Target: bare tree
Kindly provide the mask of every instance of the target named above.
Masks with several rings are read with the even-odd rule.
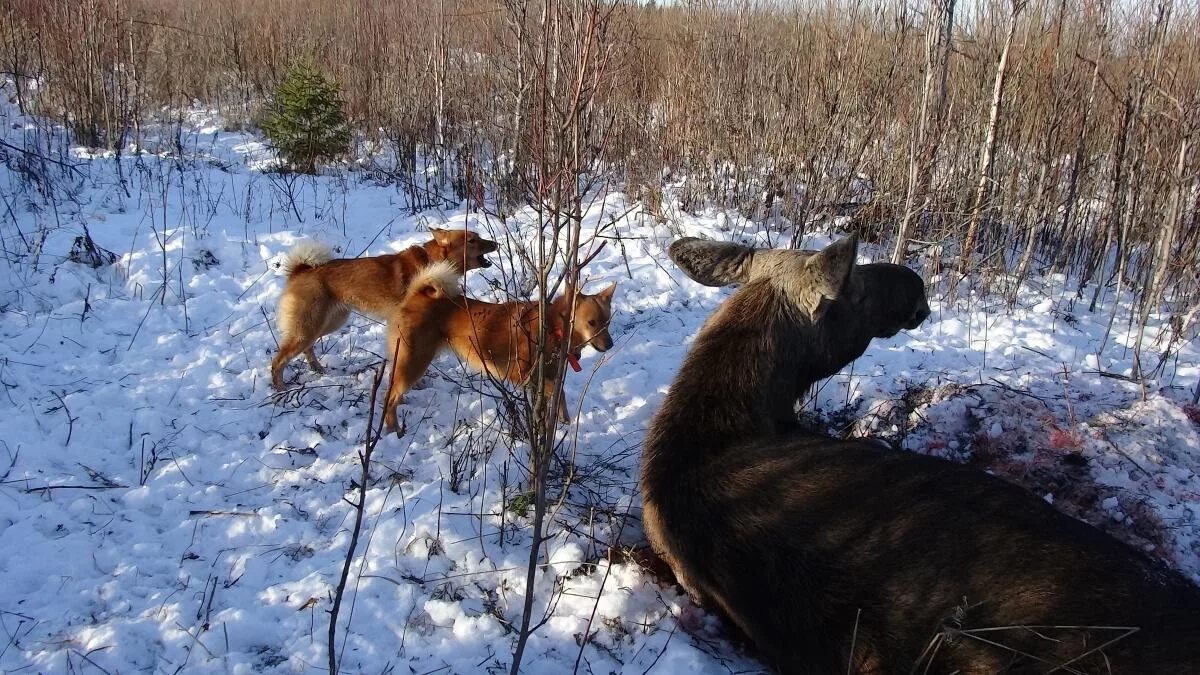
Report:
[[[914,219],[927,212],[930,205],[929,190],[940,143],[942,129],[945,122],[948,93],[949,61],[952,46],[955,4],[956,0],[931,0],[929,14],[926,20],[926,64],[916,131],[912,142],[908,172],[908,183],[903,214],[892,255],[892,263],[901,264],[907,256],[908,243],[912,236]],[[917,199],[921,201],[920,207],[916,206]]]
[[[580,270],[589,242],[583,238],[582,224],[586,198],[601,181],[595,170],[607,141],[604,129],[596,125],[595,111],[612,82],[610,70],[615,48],[612,42],[614,17],[620,3],[591,0],[543,3],[532,57],[534,102],[530,121],[532,182],[528,187],[541,230],[534,242],[533,271],[538,287],[536,299],[542,320],[534,337],[538,353],[546,353],[546,347],[554,344],[549,323],[551,301],[558,292],[573,294],[579,286]],[[549,398],[541,387],[533,387],[525,431],[529,444],[530,487],[533,495],[532,539],[526,573],[526,594],[510,674],[518,674],[529,636],[549,619],[549,614],[536,625],[533,620],[537,573],[542,555],[547,509],[548,473],[558,439],[558,410],[560,405],[567,341],[558,340],[550,363],[539,359],[531,379],[536,382],[544,381],[547,367],[558,373],[557,384]]]
[[[962,250],[958,268],[959,277],[965,276],[972,259],[981,221],[990,190],[995,153],[998,140],[998,129],[1003,98],[1008,75],[1009,57],[1017,24],[1018,17],[1026,5],[1026,0],[1010,0],[1010,10],[1007,17],[1007,28],[995,72],[995,78],[985,135],[979,154],[978,180],[967,230],[962,243]]]

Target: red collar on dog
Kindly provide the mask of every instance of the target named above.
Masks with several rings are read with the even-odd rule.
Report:
[[[581,372],[582,369],[578,359],[571,353],[569,343],[566,356],[570,366],[576,373]],[[564,338],[562,328],[558,326],[553,333],[553,337],[559,340],[563,340]]]

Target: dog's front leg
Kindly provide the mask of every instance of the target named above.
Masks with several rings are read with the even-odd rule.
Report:
[[[559,401],[559,422],[564,425],[569,425],[571,422],[571,418],[569,414],[565,397],[565,392],[560,394]]]
[[[565,389],[559,392],[558,400],[558,404],[556,408],[556,415],[558,422],[565,425],[571,422],[565,399]],[[545,379],[543,382],[543,390],[547,407],[553,401],[556,388],[554,379]]]

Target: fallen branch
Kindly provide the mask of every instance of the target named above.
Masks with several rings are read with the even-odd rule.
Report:
[[[75,171],[80,171],[79,166],[49,157],[12,144],[4,141],[0,139],[0,147],[7,148],[21,153],[29,157],[54,164],[61,167]]]
[[[97,490],[118,489],[127,488],[130,486],[117,484],[111,485],[86,485],[66,484],[64,485],[53,485],[23,488],[21,491],[26,494],[51,491],[57,489],[76,489]]]
[[[51,392],[57,399],[68,420],[68,432],[64,447],[69,447],[73,433],[73,424],[76,418],[72,417],[68,408],[61,394],[51,391]]]

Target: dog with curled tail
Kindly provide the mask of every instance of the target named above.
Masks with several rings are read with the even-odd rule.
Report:
[[[432,240],[389,255],[336,259],[325,244],[308,241],[295,245],[283,263],[288,278],[278,305],[277,322],[281,339],[278,351],[271,364],[272,386],[277,390],[284,389],[283,368],[289,360],[303,353],[311,369],[319,374],[324,372],[313,348],[317,339],[340,329],[352,310],[385,321],[397,310],[405,295],[410,279],[420,270],[431,264],[445,262],[460,276],[473,269],[490,267],[491,263],[483,256],[497,250],[497,244],[470,230],[447,230],[431,228]]]
[[[415,384],[441,350],[448,347],[473,369],[518,385],[542,388],[546,401],[550,402],[563,375],[561,353],[575,370],[585,345],[604,353],[613,346],[610,328],[615,283],[592,295],[571,289],[554,299],[547,308],[544,339],[538,345],[543,315],[537,302],[521,301],[490,303],[460,295],[456,278],[437,265],[423,270],[413,281],[403,303],[388,323],[389,354],[395,357],[386,401],[384,421],[388,431],[398,431],[396,409],[406,392]],[[570,422],[565,397],[560,391],[556,413],[561,423]]]

